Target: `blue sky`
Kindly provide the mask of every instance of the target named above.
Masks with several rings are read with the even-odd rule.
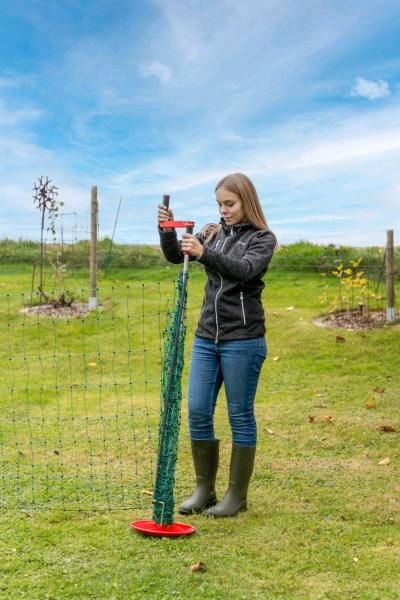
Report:
[[[66,214],[63,220],[66,236],[85,235],[91,184],[99,187],[101,236],[111,234],[120,197],[122,202],[115,241],[156,243],[155,208],[163,193],[169,193],[176,218],[194,219],[199,227],[218,218],[213,190],[218,179],[229,172],[245,171],[256,184],[269,224],[283,244],[301,239],[321,243],[384,245],[386,228],[394,228],[400,240],[400,8],[398,0],[327,1],[323,0],[156,0],[135,2],[102,0],[17,0],[0,2],[0,237],[38,238],[40,216],[33,206],[31,187],[39,175],[49,175],[59,187]]]

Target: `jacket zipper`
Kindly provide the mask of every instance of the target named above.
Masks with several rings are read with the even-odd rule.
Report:
[[[243,291],[241,291],[240,294],[241,305],[243,318],[243,323],[245,327],[246,325],[246,318],[244,306],[243,293]]]
[[[218,343],[219,331],[218,317],[217,310],[217,305],[218,297],[222,289],[223,285],[223,278],[219,275],[221,282],[220,286],[216,294],[215,299],[215,312],[216,330],[216,334],[215,341],[216,345]],[[227,242],[228,238],[227,236],[223,243],[219,252],[222,253],[223,250],[226,242]],[[231,227],[231,230],[230,235],[233,235],[233,227]],[[216,245],[215,249],[217,249],[219,242],[219,240]]]
[[[222,253],[225,244],[228,239],[229,238],[226,238],[223,243],[220,250],[220,253]]]
[[[223,284],[223,280],[220,274],[219,276],[221,280],[220,288],[218,290],[215,297],[215,312],[216,330],[216,334],[215,341],[216,345],[218,343],[219,329],[218,319],[217,308],[217,303],[218,297],[222,289]]]

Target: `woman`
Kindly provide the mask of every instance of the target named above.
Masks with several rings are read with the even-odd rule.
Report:
[[[167,260],[174,263],[183,262],[183,253],[188,253],[192,260],[196,259],[205,266],[207,277],[204,299],[195,336],[191,361],[188,396],[189,422],[192,452],[197,486],[193,495],[180,506],[179,513],[184,514],[198,513],[208,509],[206,515],[216,517],[232,516],[247,509],[247,492],[254,465],[257,438],[254,403],[260,371],[266,357],[265,318],[260,296],[264,287],[262,279],[267,270],[276,245],[276,238],[268,228],[254,185],[245,174],[235,173],[223,178],[217,185],[215,191],[221,219],[219,225],[208,225],[197,235],[185,234],[179,244],[175,230],[159,229],[161,247]],[[219,442],[214,435],[214,414],[218,393],[224,382],[232,438],[229,486],[224,498],[217,503],[215,484],[219,459]],[[160,204],[158,211],[158,222],[174,219],[172,212]]]

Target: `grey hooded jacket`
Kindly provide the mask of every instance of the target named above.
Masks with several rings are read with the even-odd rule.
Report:
[[[261,298],[264,283],[262,279],[267,270],[276,245],[276,238],[271,231],[259,230],[249,223],[245,223],[229,226],[221,219],[221,229],[210,242],[206,243],[201,234],[196,235],[204,247],[202,256],[197,260],[205,266],[207,280],[202,309],[200,315],[196,335],[200,337],[221,341],[255,338],[265,334],[265,318]],[[167,260],[173,263],[183,262],[183,254],[175,231],[164,231],[160,229],[160,241],[162,250]]]

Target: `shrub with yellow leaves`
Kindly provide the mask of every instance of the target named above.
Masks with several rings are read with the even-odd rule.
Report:
[[[329,292],[329,286],[327,282],[324,287],[324,291],[320,298],[321,304],[330,306],[331,312],[354,311],[358,310],[362,316],[367,317],[370,309],[370,299],[381,300],[383,296],[377,296],[374,292],[370,290],[370,281],[366,276],[364,271],[359,269],[363,258],[359,258],[356,260],[349,260],[349,267],[341,263],[330,273],[336,277],[338,287],[332,298]],[[327,273],[323,273],[323,277],[327,277]]]

